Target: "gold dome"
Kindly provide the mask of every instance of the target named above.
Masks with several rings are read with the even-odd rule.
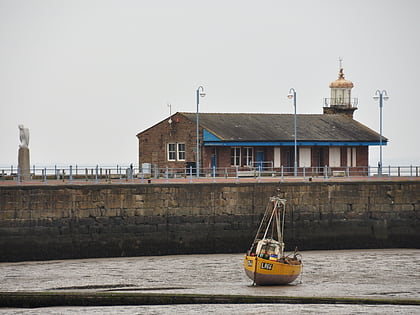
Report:
[[[354,86],[352,82],[344,79],[344,77],[343,68],[340,68],[339,76],[337,80],[332,82],[329,86],[331,88],[353,88],[353,86]]]

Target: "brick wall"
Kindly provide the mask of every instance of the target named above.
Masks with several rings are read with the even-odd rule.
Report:
[[[167,166],[171,168],[184,168],[187,162],[195,162],[196,134],[195,123],[189,120],[180,114],[177,114],[172,117],[172,123],[170,124],[167,119],[161,122],[138,135],[139,145],[139,162],[140,168],[143,163],[150,163],[157,166],[159,168],[163,168]],[[168,143],[186,143],[186,154],[185,161],[168,161],[167,148]]]

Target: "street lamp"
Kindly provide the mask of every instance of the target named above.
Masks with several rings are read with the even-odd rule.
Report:
[[[291,99],[293,98],[294,102],[294,175],[296,178],[297,174],[297,142],[296,117],[296,92],[294,88],[291,88],[289,91],[288,98]]]
[[[205,95],[203,86],[199,86],[196,91],[196,103],[197,107],[196,112],[196,175],[198,179],[200,176],[200,160],[199,141],[199,103],[200,97],[204,97]]]
[[[380,159],[378,167],[379,168],[378,171],[379,176],[382,176],[382,129],[382,113],[383,103],[384,99],[385,101],[389,99],[389,97],[387,94],[386,90],[384,90],[380,91],[379,88],[375,93],[373,97],[374,100],[379,100],[380,114]]]

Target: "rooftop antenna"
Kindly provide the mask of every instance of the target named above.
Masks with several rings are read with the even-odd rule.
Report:
[[[173,106],[169,103],[167,103],[168,108],[169,106],[170,117],[168,121],[169,124],[173,123],[172,122],[171,115],[172,117],[171,110],[171,106]]]

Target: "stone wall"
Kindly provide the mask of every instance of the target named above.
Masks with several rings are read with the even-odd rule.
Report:
[[[419,247],[420,231],[419,227],[420,191],[420,181],[401,182],[282,183],[200,184],[125,184],[119,185],[115,184],[0,187],[0,261],[11,261],[74,258],[202,253],[218,253],[245,252],[250,246],[269,197],[278,193],[287,200],[286,246],[288,250],[298,246],[300,250],[322,249],[409,247]]]

